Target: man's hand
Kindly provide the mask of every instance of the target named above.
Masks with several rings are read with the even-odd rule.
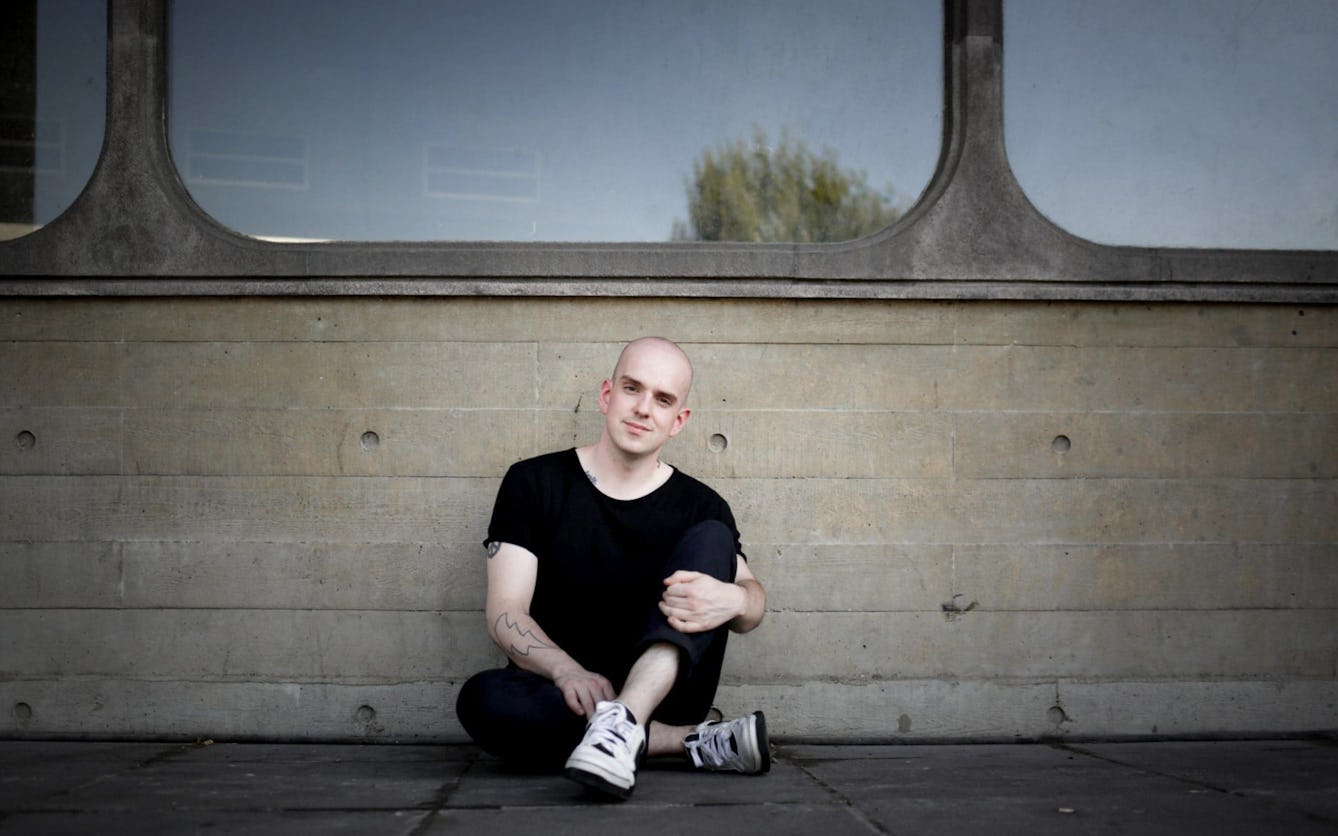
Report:
[[[731,621],[745,612],[747,597],[745,590],[736,584],[722,581],[703,573],[680,570],[664,580],[665,588],[659,607],[673,628],[683,633],[694,633],[712,630]]]
[[[568,706],[574,713],[588,718],[593,716],[596,702],[614,699],[616,695],[610,682],[605,677],[576,666],[555,672],[554,682],[561,690]]]

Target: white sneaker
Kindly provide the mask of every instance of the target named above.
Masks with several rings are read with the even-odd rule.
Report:
[[[588,723],[582,742],[574,749],[566,763],[564,773],[568,778],[621,799],[629,797],[635,786],[636,769],[644,757],[646,745],[645,732],[624,704],[614,701],[597,702],[595,713]]]
[[[764,712],[758,711],[728,722],[710,721],[700,724],[684,741],[685,748],[698,768],[717,771],[730,770],[748,774],[763,774],[770,770],[770,754]]]

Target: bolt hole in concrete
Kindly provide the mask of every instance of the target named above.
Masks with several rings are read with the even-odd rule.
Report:
[[[1056,705],[1049,708],[1047,712],[1047,720],[1054,725],[1059,725],[1069,721],[1067,714],[1061,707]]]
[[[721,453],[727,448],[729,443],[727,437],[721,433],[711,434],[708,440],[708,449],[715,453]]]
[[[17,702],[13,708],[12,713],[16,720],[21,722],[29,720],[32,716],[32,709],[30,705],[24,702]]]
[[[367,431],[362,434],[360,441],[363,450],[368,452],[373,451],[379,447],[380,440],[378,434],[372,431]]]
[[[36,443],[35,435],[29,431],[25,430],[19,432],[15,438],[15,443],[19,450],[24,451],[32,449]]]
[[[1071,441],[1066,435],[1057,435],[1052,441],[1051,448],[1056,453],[1063,454],[1069,452],[1071,448]]]
[[[356,711],[355,715],[357,720],[364,723],[372,721],[376,715],[375,709],[368,705],[361,705]]]

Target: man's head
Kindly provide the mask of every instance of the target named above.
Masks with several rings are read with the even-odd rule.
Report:
[[[599,402],[601,411],[605,416],[605,434],[623,454],[637,456],[657,454],[666,442],[681,431],[691,413],[686,404],[693,377],[692,366],[686,354],[674,342],[658,337],[646,337],[632,341],[621,352],[612,376],[602,383]]]

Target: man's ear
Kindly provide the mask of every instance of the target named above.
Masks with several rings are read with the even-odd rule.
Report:
[[[669,433],[670,437],[676,436],[683,428],[687,422],[691,414],[690,408],[684,408],[679,412],[670,428]]]
[[[611,397],[612,387],[611,380],[606,379],[601,383],[598,399],[599,408],[602,414],[607,414]]]

